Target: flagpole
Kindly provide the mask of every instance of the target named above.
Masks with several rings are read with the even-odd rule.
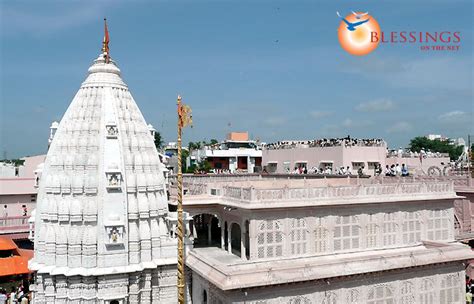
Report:
[[[183,194],[182,159],[182,133],[183,121],[181,105],[181,96],[178,95],[177,101],[178,121],[178,159],[177,188],[178,194],[177,192],[178,199],[177,210],[178,226],[177,224],[178,247],[178,276],[177,280],[178,294],[178,304],[184,304],[185,291],[184,260],[184,238],[183,211],[182,202],[183,198]]]

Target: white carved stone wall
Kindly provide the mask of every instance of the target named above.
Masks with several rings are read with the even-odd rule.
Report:
[[[221,291],[193,272],[193,303],[203,303],[203,291],[206,291],[208,303],[213,304],[228,303],[267,304],[314,303],[337,304],[390,304],[401,303],[405,304],[464,303],[464,278],[465,274],[463,266],[457,262],[453,264],[435,265],[418,268],[412,268],[395,271],[369,274],[325,280],[284,285],[260,287],[235,291]]]
[[[260,213],[254,212],[250,221],[250,237],[251,259],[262,259],[323,254],[403,247],[419,244],[424,240],[445,241],[454,241],[453,209],[451,204],[439,202],[399,204],[395,206],[388,204],[382,204],[344,208],[314,208],[303,211],[299,209],[288,209],[280,212],[273,210]],[[219,215],[225,220],[227,215]]]

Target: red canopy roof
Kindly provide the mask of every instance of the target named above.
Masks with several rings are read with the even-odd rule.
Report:
[[[5,276],[27,274],[30,272],[28,268],[28,260],[33,257],[33,250],[19,249],[17,246],[11,239],[0,237],[0,251],[12,251],[12,256],[0,258],[0,277]]]
[[[17,249],[17,246],[11,239],[3,237],[0,237],[0,250],[12,250]]]

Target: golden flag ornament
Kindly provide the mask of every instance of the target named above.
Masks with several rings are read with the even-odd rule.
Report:
[[[192,111],[189,105],[181,104],[179,108],[179,114],[180,124],[182,128],[183,128],[190,125],[192,128]]]

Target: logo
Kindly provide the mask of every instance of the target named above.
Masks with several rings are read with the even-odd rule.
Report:
[[[338,30],[338,38],[342,48],[350,54],[360,56],[369,54],[377,48],[380,44],[389,45],[393,47],[405,45],[417,45],[421,51],[447,52],[458,51],[461,46],[461,32],[448,29],[433,31],[418,31],[415,29],[408,29],[400,31],[392,31],[382,32],[376,19],[367,12],[353,12],[343,18],[338,11],[336,14],[341,20]]]
[[[379,41],[373,41],[372,36],[377,33],[380,34],[381,31],[378,22],[367,12],[353,12],[345,17],[341,16],[338,11],[336,14],[341,20],[338,30],[338,38],[342,48],[350,54],[359,56],[366,55],[373,51],[377,48]]]

